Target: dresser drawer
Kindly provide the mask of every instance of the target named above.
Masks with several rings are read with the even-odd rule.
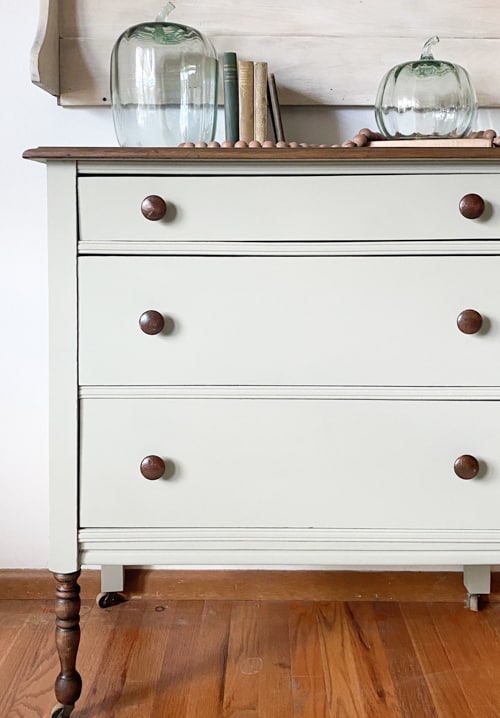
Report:
[[[86,399],[82,401],[81,424],[80,526],[85,527],[169,527],[190,526],[396,528],[496,528],[500,490],[499,403],[420,401],[409,402],[223,398],[219,399],[121,399]],[[454,461],[463,454],[475,455],[480,465],[479,479],[463,480],[454,475]],[[167,466],[165,476],[150,481],[141,475],[140,464],[148,456],[159,456]]]
[[[269,176],[155,177],[84,177],[79,179],[79,236],[82,241],[152,241],[187,240],[394,240],[483,238],[500,238],[500,181],[497,175],[464,175]],[[466,219],[459,212],[459,202],[466,194],[478,194],[486,201],[486,209],[480,219]],[[145,219],[141,211],[142,200],[151,195],[162,197],[168,206],[165,217],[156,221]]]
[[[239,384],[434,385],[500,385],[500,257],[140,257],[84,257],[79,264],[80,362],[80,383],[88,385]],[[457,327],[457,316],[465,309],[474,309],[483,316],[483,326],[477,334],[464,334]],[[164,330],[154,336],[143,332],[138,319],[151,309],[163,316]]]

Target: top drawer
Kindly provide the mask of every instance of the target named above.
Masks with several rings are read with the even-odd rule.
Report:
[[[500,237],[500,183],[497,175],[457,175],[241,176],[171,176],[83,177],[79,179],[79,203],[80,241],[120,241],[293,240],[347,240],[492,239]],[[479,219],[467,219],[460,213],[459,204],[463,196],[475,193],[484,199],[485,210]],[[163,198],[167,206],[166,216],[156,221],[146,219],[141,212],[142,201],[151,194]]]

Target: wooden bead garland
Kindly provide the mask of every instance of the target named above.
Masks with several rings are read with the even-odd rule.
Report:
[[[219,142],[213,141],[208,143],[204,142],[199,142],[195,143],[191,142],[182,143],[178,146],[182,148],[253,148],[257,149],[276,148],[331,148],[340,148],[341,144],[326,145],[328,144],[319,144],[299,143],[295,141],[287,142],[282,141],[276,142],[269,140],[262,142],[255,140],[248,142],[240,140],[234,142],[226,140]]]
[[[372,131],[366,128],[362,128],[359,132],[352,140],[344,142],[341,146],[346,147],[356,147],[366,146],[373,141],[384,141],[385,139],[381,133]],[[492,128],[484,131],[471,132],[462,139],[487,139],[491,140],[493,145],[500,146],[500,139]],[[403,140],[407,138],[402,137],[399,139]],[[425,142],[425,137],[421,139]]]
[[[305,148],[343,148],[368,147],[372,141],[384,141],[385,139],[381,133],[373,131],[367,128],[362,128],[351,140],[347,140],[340,144],[318,144],[300,143],[295,141],[289,142],[275,142],[267,140],[262,143],[256,140],[252,140],[249,142],[239,140],[235,142],[225,140],[220,143],[216,141],[208,142],[188,142],[180,144],[179,147],[186,148],[248,148],[255,149],[278,148],[292,148],[296,149]],[[487,139],[491,140],[493,146],[500,146],[500,138],[492,128],[488,130],[473,132],[466,136],[466,139]]]

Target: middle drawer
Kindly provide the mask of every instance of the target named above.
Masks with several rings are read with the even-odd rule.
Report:
[[[255,384],[456,386],[499,385],[500,257],[84,257],[79,260],[80,385]],[[482,328],[475,334],[465,334],[457,327],[457,315],[470,308],[482,315]]]

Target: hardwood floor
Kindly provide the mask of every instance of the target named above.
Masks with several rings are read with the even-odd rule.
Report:
[[[83,694],[72,716],[79,718],[498,718],[500,711],[500,603],[489,604],[478,614],[465,610],[460,603],[398,603],[394,602],[169,600],[134,599],[104,611],[89,600],[82,601],[82,634],[78,666],[84,680]],[[46,600],[0,600],[0,717],[5,718],[47,718],[55,702],[51,687],[58,668],[53,639],[53,602]]]

